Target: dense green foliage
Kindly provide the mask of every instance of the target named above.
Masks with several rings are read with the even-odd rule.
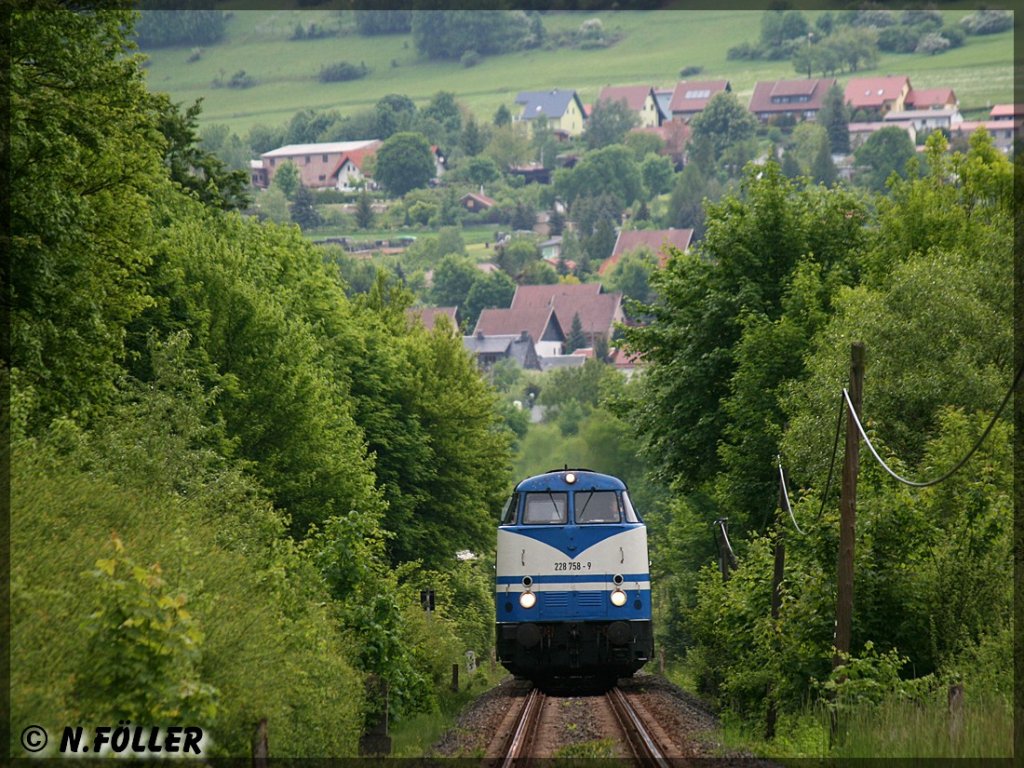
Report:
[[[363,693],[365,684],[388,684],[391,718],[433,707],[435,692],[466,648],[486,653],[490,576],[479,560],[459,561],[455,552],[468,549],[487,563],[494,519],[507,485],[509,438],[493,397],[456,337],[406,323],[410,295],[377,280],[359,301],[349,300],[339,270],[294,227],[259,223],[238,213],[228,177],[195,146],[196,106],[182,113],[164,97],[149,94],[130,44],[131,14],[52,10],[12,14],[12,176],[11,355],[1,370],[12,395],[12,701],[15,723],[190,722],[204,727],[209,754],[247,756],[254,722],[267,717],[274,756],[355,755],[360,732],[384,715],[384,698]],[[428,620],[419,606],[418,591],[437,584],[438,612]]]
[[[944,684],[954,681],[1009,708],[1012,674],[1012,424],[1006,412],[964,469],[933,488],[911,489],[888,476],[862,446],[858,499],[852,651],[841,672],[831,672],[838,531],[837,479],[826,489],[841,388],[847,384],[851,341],[862,340],[867,350],[863,416],[874,445],[898,473],[926,481],[948,470],[976,444],[1013,378],[1012,177],[1011,165],[979,130],[966,153],[950,153],[940,134],[929,137],[923,174],[914,160],[883,195],[860,198],[838,188],[805,187],[786,179],[775,164],[750,169],[741,190],[709,208],[706,238],[692,255],[677,254],[652,280],[657,295],[649,328],[627,329],[628,344],[651,364],[625,415],[639,427],[643,451],[676,494],[651,520],[664,641],[674,654],[686,655],[700,689],[759,729],[770,703],[796,713],[812,698],[844,717],[854,708],[870,709],[894,698],[928,700],[945,695]],[[726,581],[718,570],[711,522],[726,517],[739,566]],[[769,614],[775,544],[787,546],[779,619]],[[798,532],[779,506],[779,461],[785,467]]]

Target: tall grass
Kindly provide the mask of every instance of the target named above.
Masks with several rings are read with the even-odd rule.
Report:
[[[925,698],[912,700],[893,694],[875,705],[867,704],[840,714],[833,735],[829,715],[820,704],[808,702],[797,712],[779,714],[775,738],[768,741],[764,736],[764,724],[741,720],[726,713],[722,716],[722,727],[715,739],[723,756],[740,752],[771,758],[824,758],[833,759],[866,758],[936,759],[954,758],[1008,758],[1013,755],[1013,704],[1005,694],[967,688],[960,715],[950,715],[944,690],[937,691]],[[670,665],[667,669],[668,678],[684,689],[695,690],[695,671],[684,662]]]
[[[960,716],[950,714],[946,702],[939,696],[920,702],[903,700],[892,697],[875,706],[851,713],[840,720],[838,738],[831,756],[846,758],[871,757],[903,758],[920,757],[949,758],[982,758],[1011,757],[1013,749],[1013,713],[1010,701],[1000,695],[978,692],[973,696],[968,692]]]

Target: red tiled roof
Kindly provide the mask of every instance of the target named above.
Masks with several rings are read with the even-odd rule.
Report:
[[[406,315],[411,319],[418,318],[426,330],[431,330],[434,328],[438,318],[446,315],[449,319],[453,328],[458,330],[458,324],[456,319],[457,307],[420,307],[418,308],[411,308],[406,311]]]
[[[535,311],[549,307],[553,308],[562,329],[570,329],[575,315],[579,315],[584,334],[603,334],[609,332],[621,306],[622,294],[618,292],[612,293],[601,293],[600,283],[572,284],[559,283],[551,285],[518,286],[512,300],[512,310]]]
[[[1020,115],[1024,115],[1024,104],[998,104],[993,106],[990,112],[990,117],[995,119],[1000,118],[1014,117]]]
[[[848,81],[845,91],[845,101],[854,108],[881,108],[887,103],[897,99],[905,86],[909,86],[909,78],[905,76],[886,76],[870,78],[856,78]]]
[[[793,112],[816,111],[820,109],[824,96],[832,85],[836,83],[835,78],[823,78],[819,79],[786,81],[764,81],[756,83],[748,109],[755,114],[778,112]],[[798,102],[772,103],[772,97],[803,96],[810,97],[807,101]]]
[[[682,81],[677,83],[674,89],[669,108],[672,113],[691,113],[703,111],[711,97],[719,92],[732,90],[728,80],[713,80],[711,81]]]
[[[925,109],[933,107],[939,107],[949,104],[955,104],[957,100],[953,91],[951,88],[935,88],[931,89],[912,89],[906,99],[906,107],[908,110],[915,109]]]
[[[328,178],[333,178],[337,176],[347,161],[351,161],[354,166],[362,172],[362,166],[364,161],[369,157],[375,154],[381,143],[380,141],[375,141],[372,145],[349,151],[342,155],[338,163]]]
[[[564,339],[565,335],[553,309],[549,307],[545,308],[530,307],[523,309],[482,309],[473,334],[496,335],[520,335],[525,330],[536,343],[544,339],[545,333],[552,323],[558,337]]]
[[[645,101],[652,90],[652,86],[607,86],[600,91],[597,102],[607,101],[611,102],[620,101],[625,101],[628,108],[634,111],[640,111],[644,106]]]
[[[659,266],[664,266],[668,256],[665,250],[665,246],[673,246],[684,252],[689,248],[693,234],[693,229],[685,228],[683,229],[650,230],[620,231],[612,254],[609,258],[603,261],[598,270],[598,275],[603,275],[612,269],[624,254],[642,247],[646,247],[653,253],[659,256]]]
[[[496,203],[496,201],[488,196],[478,193],[468,193],[460,199],[460,202],[464,204],[467,200],[471,199],[477,202],[487,208],[493,207]]]

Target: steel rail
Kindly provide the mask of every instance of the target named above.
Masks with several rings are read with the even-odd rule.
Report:
[[[512,768],[519,760],[519,765],[523,765],[523,757],[529,758],[525,753],[532,742],[536,732],[536,727],[539,722],[540,714],[545,696],[538,688],[533,688],[528,695],[521,711],[515,727],[507,743],[501,764],[501,768]]]
[[[671,764],[645,726],[634,708],[620,689],[616,687],[611,690],[605,695],[624,733],[635,758],[641,764],[645,766],[656,766],[660,768],[670,768]]]

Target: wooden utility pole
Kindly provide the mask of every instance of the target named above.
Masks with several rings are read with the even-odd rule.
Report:
[[[848,407],[844,461],[841,486],[840,511],[840,534],[838,558],[838,587],[834,646],[836,650],[833,660],[833,668],[843,665],[840,653],[849,653],[850,649],[853,605],[855,526],[856,520],[856,492],[858,473],[860,436],[852,413]],[[865,347],[863,342],[854,342],[851,346],[851,367],[849,392],[850,402],[859,420],[862,407]]]
[[[784,538],[785,526],[786,499],[784,491],[784,474],[780,466],[779,479],[778,506],[778,513],[775,532],[774,563],[770,614],[776,629],[781,605],[781,586],[784,576],[785,554],[785,542]],[[767,693],[768,706],[766,718],[765,736],[766,740],[774,739],[777,720],[777,705],[772,686],[769,682]]]

